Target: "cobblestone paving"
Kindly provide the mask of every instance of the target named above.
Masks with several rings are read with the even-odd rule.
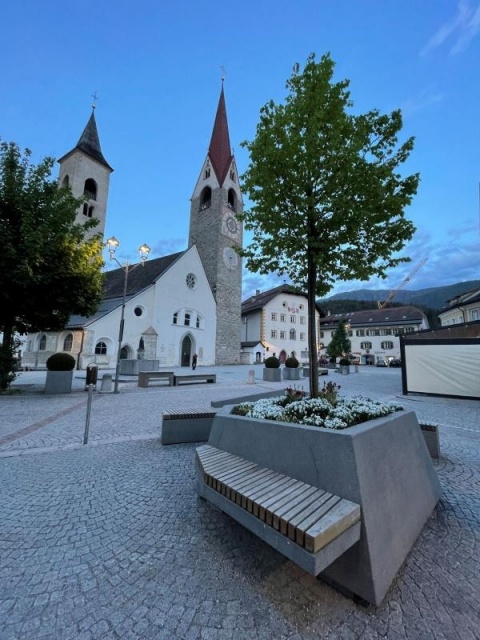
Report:
[[[43,420],[49,424],[1,448],[7,456],[0,459],[0,640],[126,639],[273,640],[345,639],[480,640],[480,448],[478,403],[427,399],[408,400],[431,420],[446,425],[441,432],[442,458],[436,464],[444,495],[380,607],[363,607],[306,574],[232,520],[196,497],[194,490],[193,445],[160,446],[158,416],[166,402],[186,402],[193,406],[208,399],[204,388],[193,389],[126,391],[116,396],[94,396],[92,435],[97,429],[97,445],[63,449],[78,434],[68,431],[72,422],[84,435],[79,408],[54,420],[56,415],[82,401],[78,394],[53,399],[33,394],[0,398],[1,438]],[[396,390],[379,371],[361,380],[362,374],[342,377],[345,393],[358,392],[358,385],[367,383],[383,397],[396,397]],[[230,394],[241,385],[226,381],[208,394]],[[13,453],[39,451],[38,447],[55,447],[50,452],[22,455]],[[110,441],[130,436],[128,443]],[[17,446],[30,438],[30,448]]]

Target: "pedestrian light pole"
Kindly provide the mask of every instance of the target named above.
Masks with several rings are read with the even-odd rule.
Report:
[[[127,261],[122,265],[115,256],[115,252],[121,242],[113,236],[106,241],[106,245],[109,251],[110,260],[114,260],[124,272],[124,279],[123,296],[118,341],[118,347],[116,363],[116,368],[114,388],[114,393],[118,393],[120,365],[120,360],[124,327],[124,319],[126,299],[128,278],[128,274],[140,265],[143,267],[151,250],[149,246],[145,244],[141,245],[138,249],[141,261],[132,265]]]

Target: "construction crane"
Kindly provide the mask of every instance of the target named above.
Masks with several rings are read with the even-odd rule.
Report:
[[[415,266],[409,274],[396,289],[391,290],[386,300],[377,302],[378,309],[382,309],[386,307],[394,299],[398,292],[404,288],[411,280],[414,276],[423,266],[429,258],[424,258]]]

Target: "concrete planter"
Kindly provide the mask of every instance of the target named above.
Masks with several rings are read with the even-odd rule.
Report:
[[[300,380],[300,370],[299,368],[295,368],[285,367],[283,370],[283,379],[285,380],[289,380],[293,381]]]
[[[400,412],[340,431],[230,415],[231,407],[226,406],[217,413],[210,433],[209,444],[357,503],[361,505],[361,540],[329,566],[319,577],[348,594],[354,594],[366,601],[377,605],[381,603],[441,495],[439,482],[414,412]]]
[[[264,381],[273,382],[281,382],[281,369],[279,368],[268,368],[264,367],[263,372],[263,379]]]
[[[348,365],[340,365],[339,368],[339,372],[343,375],[348,375],[350,372],[350,366]]]
[[[437,426],[431,425],[420,424],[421,431],[431,457],[437,459],[440,457],[440,450],[439,431]]]
[[[73,370],[69,371],[47,371],[45,386],[45,393],[49,394],[70,393],[72,389],[73,374]]]

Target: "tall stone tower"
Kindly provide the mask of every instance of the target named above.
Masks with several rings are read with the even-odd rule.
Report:
[[[196,245],[217,305],[216,364],[237,364],[240,358],[241,310],[241,260],[233,247],[242,247],[242,225],[236,216],[244,210],[235,160],[231,150],[224,93],[223,83],[208,152],[192,196],[190,216],[189,246]]]
[[[58,161],[60,165],[59,184],[63,186],[70,185],[74,196],[79,197],[83,195],[87,195],[88,201],[81,206],[77,214],[76,222],[81,223],[91,218],[97,219],[100,223],[86,235],[86,239],[98,233],[104,234],[110,176],[113,170],[102,154],[93,108],[92,113],[82,134],[75,147]]]

